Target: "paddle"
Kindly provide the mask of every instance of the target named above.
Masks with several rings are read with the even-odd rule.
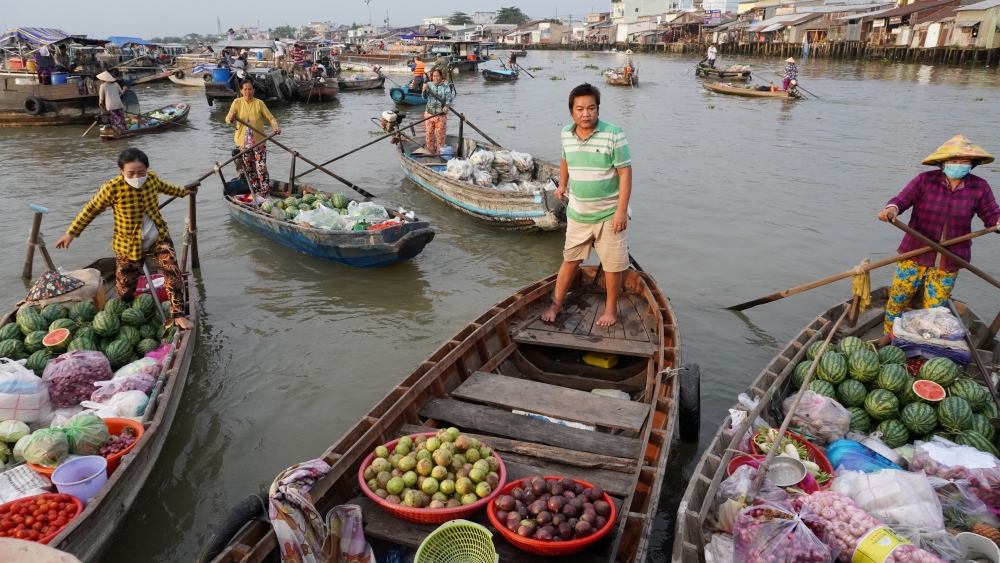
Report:
[[[810,382],[823,355],[842,321],[846,318],[851,310],[851,306],[845,306],[844,311],[831,329],[819,351],[809,368],[793,403],[787,412],[776,437],[773,441],[766,457],[760,465],[756,476],[749,489],[746,499],[747,506],[752,505],[755,496],[763,482],[770,465],[777,453],[781,450],[779,446]]]
[[[813,96],[817,99],[821,99],[820,97],[809,91],[800,86],[802,85],[797,83],[795,87]],[[775,74],[782,77],[785,76],[775,70]]]
[[[511,70],[518,71],[522,71],[526,73],[530,78],[536,78],[532,74],[525,69],[519,64],[513,61],[508,60],[511,66]],[[501,59],[502,66],[503,64]]]
[[[893,225],[925,244],[937,252],[949,258],[962,267],[977,275],[977,276],[1000,289],[1000,281],[998,281],[981,270],[948,250],[941,245],[931,240],[907,225],[897,220],[897,217],[891,216],[890,221]]]
[[[81,137],[85,137],[93,128],[93,127],[97,125],[99,120],[95,119],[95,120],[92,124],[81,136]]]
[[[728,310],[741,311],[819,287],[862,273],[869,271],[923,254],[932,250],[929,246],[918,249],[876,262],[871,263],[861,268],[856,268],[830,276],[805,284],[727,308]],[[992,227],[941,242],[942,246],[949,246],[997,231],[997,227]]]
[[[982,377],[985,381],[994,402],[1000,409],[1000,398],[991,378],[991,371],[986,368],[978,352],[977,347],[973,344],[971,333],[964,324],[959,313],[956,308],[952,299],[947,299],[948,306],[957,320],[964,334],[965,341],[968,346]],[[990,424],[997,428],[1000,428],[1000,419],[996,418],[989,418]]]

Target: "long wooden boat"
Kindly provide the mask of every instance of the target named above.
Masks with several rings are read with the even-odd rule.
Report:
[[[298,99],[301,101],[330,101],[335,100],[339,92],[338,81],[333,79],[320,81],[317,77],[298,83]]]
[[[250,193],[245,178],[241,177],[225,183],[224,199],[232,216],[237,222],[286,246],[314,257],[344,265],[360,267],[384,267],[407,261],[417,256],[436,234],[427,221],[409,219],[387,206],[389,214],[404,221],[401,225],[370,231],[327,231],[276,219],[253,206],[238,201],[234,195]],[[301,194],[301,190],[295,194],[288,192],[287,183],[271,180],[271,195],[280,198]]]
[[[5,85],[0,91],[0,127],[13,126],[60,125],[73,124],[90,124],[101,115],[101,109],[98,105],[98,90],[100,82],[89,76],[74,75],[69,79],[75,82],[64,84],[40,84],[37,73],[30,71],[12,71],[2,70],[0,74],[0,83]]]
[[[103,125],[100,130],[100,137],[105,140],[116,140],[161,131],[175,126],[180,123],[186,122],[189,116],[190,106],[184,103],[178,103],[165,106],[143,114],[140,118],[137,128],[120,131],[114,129],[109,125]],[[169,117],[165,120],[163,116]]]
[[[717,78],[721,80],[738,81],[750,81],[752,76],[752,71],[733,71],[722,69],[718,69],[703,65],[699,65],[694,72],[697,77],[710,78]]]
[[[510,54],[517,57],[523,57],[527,55],[528,53],[526,49],[521,49],[519,50],[512,50],[511,49]]]
[[[427,99],[422,96],[422,92],[419,90],[412,90],[407,86],[397,86],[390,89],[390,97],[396,104],[410,106],[426,105]]]
[[[638,86],[639,83],[637,71],[634,70],[628,74],[609,71],[605,73],[605,80],[607,84],[619,86]]]
[[[502,70],[482,69],[482,75],[485,81],[492,82],[509,82],[516,81],[519,77],[519,72],[508,70]]]
[[[481,187],[472,183],[451,178],[446,173],[446,161],[438,155],[422,155],[417,151],[421,146],[408,138],[397,145],[397,152],[403,171],[412,181],[449,205],[476,218],[505,229],[520,231],[549,231],[566,229],[566,207],[564,202],[554,197],[554,191],[544,190],[513,192]],[[456,155],[467,157],[479,149],[497,151],[502,148],[468,138],[463,139],[459,148],[459,137],[450,135],[445,139]],[[531,181],[542,183],[551,180],[557,183],[559,176],[559,166],[535,158]]]
[[[648,536],[655,517],[675,425],[690,425],[697,415],[678,411],[686,370],[677,370],[681,360],[680,333],[669,301],[649,275],[631,268],[623,274],[624,290],[619,298],[620,322],[610,329],[593,325],[604,306],[603,278],[596,267],[583,267],[573,282],[567,308],[552,325],[538,319],[549,304],[556,280],[555,274],[525,287],[481,314],[436,350],[319,456],[332,466],[329,472],[317,480],[307,496],[322,513],[339,504],[356,504],[362,507],[365,537],[371,542],[401,544],[413,551],[438,525],[413,524],[392,518],[360,492],[357,480],[359,465],[375,447],[403,435],[429,428],[454,426],[486,441],[501,454],[509,481],[539,474],[571,475],[602,487],[620,508],[615,528],[590,549],[569,557],[540,557],[518,550],[493,529],[493,540],[502,562],[599,562],[642,563],[649,552]],[[259,561],[276,550],[277,543],[269,522],[257,520],[245,527],[217,557],[198,560],[225,563]],[[620,360],[608,370],[581,363],[585,352],[615,353]],[[596,430],[584,430],[517,414],[515,409],[596,426]],[[632,395],[631,402],[590,393],[595,388],[621,390]],[[480,512],[470,518],[490,527],[485,514]]]
[[[344,92],[380,89],[384,87],[386,77],[380,74],[376,76],[367,78],[357,77],[351,80],[346,80],[342,74],[338,78],[338,83],[340,91]]]
[[[710,541],[718,514],[714,498],[719,485],[727,476],[727,466],[742,437],[758,414],[774,427],[780,426],[782,420],[776,417],[775,412],[790,392],[790,375],[798,362],[802,361],[809,345],[825,338],[851,301],[846,301],[824,311],[804,328],[771,360],[745,392],[752,398],[759,399],[759,404],[739,429],[731,430],[731,416],[725,418],[711,443],[700,459],[678,508],[673,545],[672,563],[701,563],[705,561],[704,548]],[[836,342],[847,336],[855,336],[867,341],[882,337],[882,327],[889,288],[884,287],[872,291],[872,308],[860,314],[854,328],[842,323],[832,341]],[[979,342],[988,331],[988,325],[963,303],[956,301],[955,304],[964,324],[972,331],[973,342]],[[986,365],[990,365],[1000,352],[1000,343],[995,338],[980,352]],[[969,365],[970,373],[979,374],[973,363]],[[738,402],[733,408],[745,410]]]
[[[128,513],[157,461],[171,427],[184,390],[197,336],[197,289],[192,277],[184,275],[184,298],[187,310],[185,316],[196,328],[181,333],[164,386],[155,404],[155,410],[145,427],[145,432],[130,452],[121,458],[121,463],[95,497],[89,500],[85,509],[57,536],[47,545],[72,555],[85,563],[96,562],[109,545],[118,527],[127,520]],[[101,259],[85,267],[98,269],[101,274],[106,299],[117,297],[115,286],[115,257]],[[13,321],[16,311],[12,311],[0,321],[1,326]],[[155,263],[149,263],[151,273],[156,273]]]
[[[731,95],[746,97],[771,98],[796,99],[803,97],[794,89],[787,91],[770,92],[772,91],[760,91],[756,90],[751,87],[737,86],[721,83],[704,82],[703,87],[707,90],[717,93]]]

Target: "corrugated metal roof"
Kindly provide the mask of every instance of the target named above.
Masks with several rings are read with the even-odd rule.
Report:
[[[864,14],[854,14],[840,17],[835,19],[842,20],[849,20],[856,19],[864,17],[873,16],[878,16],[881,14],[894,10],[894,8],[890,8],[888,9],[871,12]]]
[[[968,5],[957,8],[959,11],[980,10],[984,10],[998,6],[1000,6],[1000,0],[986,0],[973,4]]]
[[[917,12],[952,5],[957,5],[958,0],[925,0],[883,12],[878,13],[876,16],[871,15],[865,16],[864,20],[869,20],[879,18],[900,16],[907,15]]]

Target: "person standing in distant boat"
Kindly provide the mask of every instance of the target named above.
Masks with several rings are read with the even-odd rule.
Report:
[[[792,81],[797,81],[797,67],[794,58],[789,57],[786,61],[786,66],[784,70],[783,90],[788,91]]]
[[[291,56],[295,66],[299,67],[303,66],[303,64],[305,57],[305,53],[300,44],[296,43],[292,50]]]
[[[240,87],[241,97],[233,101],[229,113],[226,118],[226,123],[233,123],[237,117],[259,131],[264,131],[264,120],[268,121],[276,134],[282,134],[277,121],[269,111],[263,101],[254,97],[254,86],[249,80],[245,80]],[[266,163],[266,145],[262,144],[241,155],[241,160],[247,180],[253,194],[265,195],[269,193],[270,186],[268,169]],[[256,133],[250,128],[237,121],[234,142],[241,151],[254,146],[257,142]]]
[[[227,31],[227,37],[228,41],[234,41],[236,37],[236,35],[234,29],[230,28]]]
[[[564,261],[558,273],[552,305],[541,315],[542,322],[553,323],[562,309],[566,295],[582,261],[588,258],[593,246],[601,261],[605,275],[607,298],[604,314],[596,320],[596,326],[612,326],[618,322],[618,301],[624,272],[630,264],[626,233],[629,219],[628,210],[632,187],[631,156],[625,135],[619,127],[599,119],[600,92],[596,87],[585,83],[573,89],[569,97],[569,109],[574,122],[561,130],[562,158],[560,164],[559,186],[554,195],[561,200],[568,197],[566,238],[563,253]]]
[[[879,220],[888,222],[912,207],[909,226],[931,240],[941,241],[969,234],[973,215],[978,216],[987,228],[999,224],[1000,210],[990,186],[985,179],[968,173],[977,165],[992,163],[994,159],[991,155],[962,136],[956,135],[924,160],[921,164],[935,166],[939,169],[919,174],[877,214]],[[944,304],[951,296],[960,266],[951,259],[933,251],[898,262],[886,309],[883,337],[876,342],[880,348],[890,343],[894,320],[905,311],[916,292],[923,287],[923,307],[927,308]],[[971,240],[949,246],[950,252],[968,262],[971,258]],[[906,233],[897,252],[904,253],[924,247],[923,243]]]
[[[714,69],[715,67],[717,55],[717,47],[713,42],[708,49],[704,60],[707,60],[707,64]]]
[[[66,44],[59,44],[58,50],[54,56],[55,69],[58,71],[69,72],[71,69],[71,65],[70,56],[67,50]]]
[[[102,83],[99,90],[99,106],[106,110],[109,114],[111,127],[117,131],[124,131],[126,128],[125,115],[125,107],[120,96],[129,88],[119,86],[114,76],[107,71],[104,71],[96,76]]]
[[[281,68],[284,62],[285,48],[283,43],[279,40],[275,40],[274,45],[274,64],[275,68]]]

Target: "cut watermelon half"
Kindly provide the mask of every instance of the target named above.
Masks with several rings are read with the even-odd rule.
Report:
[[[60,354],[66,351],[72,338],[72,334],[70,330],[65,328],[61,328],[49,332],[42,341],[42,344],[50,351],[54,353]]]
[[[945,389],[937,383],[927,380],[916,380],[912,386],[913,392],[924,401],[930,403],[936,403],[942,400],[946,397]]]

